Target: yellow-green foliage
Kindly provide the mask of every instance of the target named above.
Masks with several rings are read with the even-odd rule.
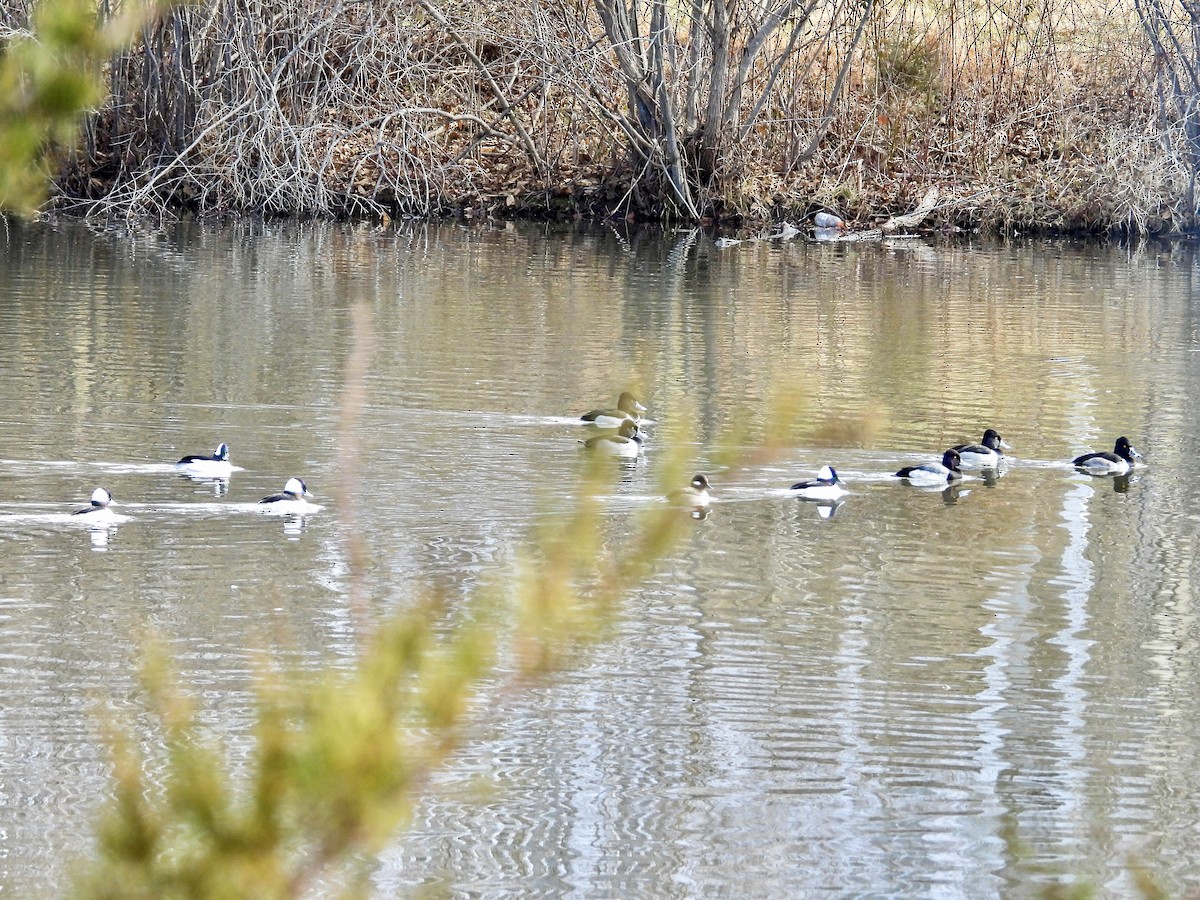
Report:
[[[128,39],[149,8],[126,3],[135,10],[102,28],[96,27],[96,8],[93,0],[43,0],[35,5],[31,33],[13,35],[0,49],[0,208],[31,214],[49,190],[54,153],[74,145],[82,112],[102,100],[101,64],[105,57]]]
[[[84,898],[284,898],[334,883],[350,894],[367,892],[350,867],[363,865],[405,821],[431,773],[458,746],[480,683],[496,676],[498,660],[523,684],[533,675],[559,666],[578,645],[601,638],[618,602],[652,570],[690,519],[688,510],[656,503],[632,523],[625,516],[614,527],[599,499],[612,489],[612,460],[599,458],[583,475],[575,504],[532,536],[516,573],[500,574],[471,601],[467,615],[456,602],[452,625],[447,605],[434,596],[398,613],[367,641],[353,666],[313,672],[263,671],[257,680],[258,712],[244,775],[234,779],[226,755],[198,723],[197,712],[184,696],[161,651],[151,651],[144,672],[145,692],[165,751],[143,755],[129,735],[133,726],[116,728],[112,739],[114,795],[101,816],[95,858],[83,864],[74,888]],[[684,450],[664,452],[661,467],[670,484],[685,484],[691,473]],[[789,401],[774,411],[776,426],[762,436],[760,454],[785,442],[793,422],[779,423],[782,412],[794,413],[798,404]],[[731,465],[758,458],[743,452]]]
[[[285,897],[299,895],[317,874],[357,853],[374,851],[408,814],[410,797],[429,771],[453,746],[471,691],[492,660],[492,639],[481,624],[469,623],[438,639],[433,628],[439,604],[429,602],[382,627],[373,637],[353,669],[303,673],[264,673],[259,680],[259,713],[246,783],[232,781],[225,756],[202,732],[193,706],[181,695],[160,651],[150,652],[143,680],[167,748],[162,788],[149,784],[146,763],[126,735],[113,738],[115,796],[99,825],[97,858],[81,876],[76,892],[85,897]]]

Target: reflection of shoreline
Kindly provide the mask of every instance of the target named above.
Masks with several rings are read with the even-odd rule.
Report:
[[[500,697],[498,753],[463,747],[467,780],[501,761],[517,790],[483,811],[437,799],[401,878],[437,877],[465,857],[455,834],[511,835],[471,845],[468,867],[510,872],[513,859],[540,871],[547,851],[576,838],[585,864],[642,853],[649,871],[716,881],[758,847],[777,848],[782,873],[811,846],[849,892],[868,894],[889,882],[970,893],[1011,863],[1003,825],[1016,821],[1034,828],[1036,866],[1060,850],[1083,818],[1039,784],[1058,775],[1060,649],[1046,643],[1063,625],[1056,563],[1068,532],[1047,522],[1071,484],[1063,410],[1078,399],[1083,363],[1064,375],[1042,349],[1071,316],[1055,306],[1044,259],[1013,250],[1028,277],[1017,283],[950,246],[924,262],[942,284],[876,246],[821,248],[842,267],[820,269],[809,246],[745,248],[744,258],[661,260],[654,241],[636,234],[621,256],[589,232],[549,245],[512,228],[499,237],[476,230],[450,254],[434,237],[417,248],[445,283],[429,294],[408,258],[383,258],[372,243],[325,234],[340,291],[369,273],[380,338],[361,424],[363,489],[353,497],[380,609],[350,610],[341,519],[252,521],[253,504],[216,503],[208,488],[157,475],[112,485],[121,498],[152,482],[161,501],[133,507],[137,523],[107,534],[114,556],[89,554],[78,533],[2,535],[11,659],[47,673],[10,688],[5,731],[50,751],[9,761],[26,783],[70,794],[64,804],[30,803],[27,811],[73,839],[76,783],[92,795],[99,764],[64,774],[57,762],[93,754],[75,723],[78,678],[124,678],[126,640],[142,622],[163,629],[186,656],[185,674],[241,749],[246,657],[288,630],[301,666],[352,654],[363,624],[432,582],[458,622],[481,584],[522,556],[530,534],[553,520],[581,469],[570,421],[551,417],[638,367],[655,392],[683,399],[663,411],[663,434],[686,418],[705,466],[739,419],[753,441],[763,383],[773,365],[798,378],[803,426],[785,462],[748,470],[709,520],[680,530],[686,543],[650,589],[623,603],[622,623],[528,705]],[[149,334],[143,351],[151,367],[184,352],[162,398],[146,399],[123,342],[114,342],[112,380],[62,391],[61,421],[9,422],[14,441],[45,441],[40,456],[71,452],[85,436],[109,459],[167,444],[155,415],[236,419],[256,475],[229,487],[244,500],[265,471],[318,471],[336,485],[334,398],[343,369],[343,298],[271,257],[275,234],[232,239],[237,303],[177,286],[175,333]],[[1096,570],[1087,636],[1109,643],[1086,668],[1088,729],[1065,736],[1090,751],[1085,795],[1161,866],[1151,826],[1186,814],[1189,773],[1164,764],[1157,780],[1184,790],[1143,793],[1140,763],[1189,727],[1189,628],[1157,649],[1176,680],[1159,688],[1175,717],[1158,724],[1127,700],[1144,672],[1139,640],[1176,622],[1161,606],[1169,589],[1185,614],[1190,607],[1192,498],[1183,472],[1171,491],[1158,473],[1144,482],[1167,508],[1134,537],[1161,556],[1132,568],[1121,529],[1149,504],[1140,489],[1118,500],[1094,482],[1091,558]],[[953,508],[894,487],[895,453],[922,454],[974,435],[995,406],[1026,435],[1014,475]],[[853,465],[851,509],[790,508],[781,501],[794,472],[830,452]],[[1171,379],[1175,353],[1144,359],[1128,391],[1102,395],[1089,420],[1155,405],[1158,445],[1176,428],[1158,394],[1137,386],[1161,375],[1185,408],[1190,381]],[[600,503],[617,547],[640,508],[661,506],[659,447]],[[72,326],[103,355],[108,333],[154,327],[98,291]],[[14,872],[37,879],[45,855],[25,831],[13,841]],[[1080,354],[1103,386],[1110,348],[1128,339],[1120,327]],[[19,489],[28,498],[62,496],[69,478],[50,469]],[[72,384],[74,345],[46,361],[56,395]],[[605,893],[615,882],[577,867],[569,872],[581,892]],[[1113,844],[1087,836],[1075,848],[1087,868]],[[920,292],[932,288],[953,308],[971,290],[979,302],[948,316]],[[34,405],[51,390],[17,381],[18,403]],[[849,422],[823,446],[807,437],[824,422]],[[27,710],[49,710],[72,727],[29,723]],[[1192,315],[1187,305],[1161,317],[1164,332]],[[231,400],[228,406],[179,403],[207,392]],[[76,412],[114,414],[91,427]],[[295,341],[246,341],[253,330]],[[212,231],[204,251],[220,252],[223,234]],[[216,265],[207,278],[236,291]],[[1108,297],[1097,314],[1124,315]],[[514,283],[509,254],[527,271]],[[480,301],[453,295],[465,283]],[[1143,296],[1129,298],[1134,324]],[[258,252],[264,272],[244,264]]]
[[[380,331],[400,334],[440,309],[439,328],[396,348],[394,360],[411,359],[423,377],[467,346],[479,348],[472,361],[473,384],[486,386],[484,396],[438,398],[433,389],[398,403],[407,414],[425,407],[442,415],[472,415],[479,408],[549,416],[570,407],[567,399],[510,403],[514,366],[527,369],[538,341],[511,338],[554,330],[554,358],[577,362],[590,382],[629,363],[612,359],[634,333],[641,335],[643,363],[658,381],[699,399],[696,425],[702,437],[732,423],[747,396],[790,379],[801,385],[813,413],[797,438],[811,444],[824,430],[849,421],[841,446],[935,447],[964,439],[981,410],[1008,424],[1028,451],[1049,458],[1068,455],[1065,445],[1038,450],[1038,434],[1052,434],[1029,417],[1033,398],[1041,419],[1070,408],[1080,364],[1130,388],[1106,398],[1108,413],[1116,420],[1137,422],[1133,399],[1144,386],[1145,368],[1095,365],[1091,350],[1152,348],[1161,341],[1156,298],[1137,286],[1150,255],[1135,249],[1130,256],[1100,245],[1063,245],[1054,253],[989,252],[988,245],[939,245],[931,255],[864,243],[849,256],[802,243],[756,243],[709,266],[706,253],[671,234],[641,230],[617,240],[605,232],[575,231],[570,238],[519,226],[499,232],[428,225],[404,241],[421,239],[423,263],[442,281],[435,299],[377,311]],[[63,328],[81,339],[51,347],[55,379],[69,383],[64,412],[83,422],[112,394],[120,394],[126,416],[179,419],[189,414],[181,391],[166,399],[141,372],[173,370],[181,357],[208,374],[245,359],[243,386],[251,402],[234,407],[241,428],[254,424],[256,394],[275,393],[268,419],[299,414],[309,397],[326,395],[313,368],[300,366],[300,359],[340,358],[333,331],[305,334],[305,353],[266,352],[275,302],[266,291],[242,296],[246,278],[288,284],[295,321],[315,321],[320,270],[330,256],[350,258],[369,252],[355,232],[309,223],[302,232],[284,226],[255,238],[257,274],[240,258],[202,283],[185,259],[192,236],[184,224],[173,230],[174,251],[149,258],[117,253],[109,262],[112,281],[172,282],[183,304],[148,295],[139,307],[96,301],[98,319],[110,333],[146,333],[145,351],[117,345],[92,330],[97,324],[67,309]],[[51,264],[65,257],[64,242],[77,237],[69,223],[57,235],[30,224],[17,227],[27,258]],[[515,307],[502,297],[516,277],[528,284],[530,272],[511,273],[519,259],[539,259],[538,277],[556,290],[536,292]],[[612,264],[594,267],[585,286],[570,272],[570,242],[582,242]],[[485,331],[509,328],[506,353],[489,352]],[[17,294],[13,315],[36,322],[40,311]],[[1020,284],[1053,284],[1054,290],[1019,296]],[[801,284],[837,284],[834,292],[798,292]],[[624,297],[619,316],[597,297]],[[94,371],[100,357],[106,360],[103,390]],[[1121,295],[1120,310],[1103,305],[1103,296]],[[413,277],[405,264],[387,282]],[[719,312],[736,296],[736,317]],[[637,277],[640,291],[629,296],[630,279]]]

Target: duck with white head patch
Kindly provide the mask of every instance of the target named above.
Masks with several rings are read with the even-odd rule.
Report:
[[[789,489],[802,499],[828,502],[837,500],[849,492],[833,467],[826,465],[819,470],[816,479],[797,482]]]
[[[90,505],[75,511],[72,515],[80,517],[80,521],[84,521],[90,525],[107,525],[129,520],[127,516],[119,515],[112,510],[112,506],[117,505],[110,491],[103,487],[97,487],[92,493]]]
[[[313,497],[303,480],[294,476],[285,483],[282,493],[270,495],[260,500],[259,504],[264,507],[263,511],[267,512],[300,515],[316,512],[323,507],[308,502],[308,498]]]
[[[233,466],[229,459],[229,446],[222,441],[211,456],[199,455],[188,455],[181,458],[175,465],[176,469],[185,474],[205,478],[227,478],[232,474]]]
[[[687,486],[671,492],[667,498],[675,505],[682,507],[690,507],[694,509],[707,508],[711,503],[713,498],[710,492],[710,484],[705,474],[695,474]]]
[[[1116,440],[1113,452],[1094,452],[1077,457],[1071,462],[1075,467],[1088,474],[1100,476],[1111,475],[1119,476],[1128,474],[1133,468],[1134,460],[1142,458],[1141,454],[1133,447],[1127,437],[1121,436]]]

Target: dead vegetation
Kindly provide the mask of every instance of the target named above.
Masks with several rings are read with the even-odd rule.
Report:
[[[95,217],[161,215],[173,210],[328,216],[622,216],[647,220],[795,219],[822,208],[870,225],[911,210],[933,186],[942,198],[926,222],[942,227],[1159,232],[1193,227],[1197,154],[1187,124],[1198,88],[1170,76],[1180,43],[1171,44],[1169,26],[1187,12],[1155,6],[1155,17],[1126,6],[1064,0],[881,4],[873,0],[699,0],[667,5],[664,0],[559,0],[517,7],[417,0],[371,3],[343,0],[208,0],[168,11],[108,71],[111,98],[89,121],[82,147],[62,171],[56,205]]]

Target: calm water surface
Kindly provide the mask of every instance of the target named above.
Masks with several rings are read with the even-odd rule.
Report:
[[[194,227],[138,238],[9,223],[0,239],[0,891],[19,897],[58,894],[108,783],[97,709],[137,707],[136,669],[142,638],[153,633],[169,645],[209,724],[240,756],[253,710],[252,675],[266,657],[310,665],[347,663],[356,644],[343,539],[351,523],[367,544],[372,618],[435,585],[458,603],[520,555],[538,524],[565,506],[582,467],[576,414],[636,386],[654,417],[645,459],[625,470],[606,501],[617,533],[632,514],[660,502],[667,435],[686,433],[695,471],[708,471],[720,500],[622,610],[608,638],[531,691],[501,691],[373,875],[380,896],[1022,896],[1061,882],[1089,883],[1101,896],[1130,896],[1142,865],[1173,895],[1200,889],[1200,627],[1192,595],[1200,493],[1193,460],[1200,393],[1199,259],[1187,248],[1036,244],[978,246],[751,244],[719,251],[698,235],[472,228]],[[906,487],[889,474],[991,427],[1014,447],[1004,476],[947,493]],[[758,434],[769,396],[782,390],[804,401],[799,433],[775,459],[732,472],[717,464],[732,441]],[[367,402],[357,429],[363,489],[351,494],[340,454],[343,388],[352,363],[367,365]],[[1127,484],[1077,475],[1064,461],[1088,449],[1106,449],[1126,433],[1147,459]],[[300,474],[326,507],[302,523],[260,514],[253,502]],[[182,478],[168,464],[227,440],[240,470],[224,485]],[[853,491],[834,512],[781,491],[834,463]],[[97,533],[67,517],[103,483],[131,521]]]

